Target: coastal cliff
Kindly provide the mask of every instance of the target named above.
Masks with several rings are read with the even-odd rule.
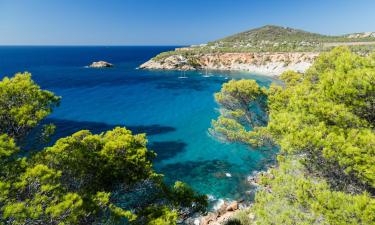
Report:
[[[254,53],[219,53],[199,54],[186,56],[179,54],[168,56],[159,60],[152,59],[141,65],[140,68],[145,69],[179,70],[229,70],[246,71],[270,76],[279,75],[287,70],[292,70],[303,73],[312,64],[314,60],[319,54],[314,52],[292,52],[276,53],[272,52],[258,53],[252,52]]]
[[[140,66],[140,68],[145,69],[178,70],[225,70],[246,71],[259,74],[273,76],[277,76],[287,70],[291,70],[303,73],[313,63],[315,58],[322,52],[326,52],[337,46],[345,45],[355,52],[361,55],[365,55],[375,49],[375,37],[373,32],[350,34],[339,36],[331,36],[308,32],[291,28],[268,25],[262,27],[240,33],[215,41],[205,44],[188,46],[190,47],[177,48],[173,51],[165,52],[161,53]]]

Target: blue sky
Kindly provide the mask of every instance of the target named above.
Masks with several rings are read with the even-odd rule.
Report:
[[[326,34],[341,34],[366,31],[375,31],[375,0],[232,0],[72,0],[0,0],[0,45],[182,45],[203,43],[253,28],[269,24],[293,27]]]

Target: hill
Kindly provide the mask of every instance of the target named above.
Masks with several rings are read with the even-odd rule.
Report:
[[[364,32],[360,33],[356,33],[344,35],[347,37],[350,38],[375,38],[375,32]]]
[[[262,27],[243,32],[208,43],[207,47],[221,51],[238,52],[242,52],[246,51],[253,52],[273,52],[278,51],[282,52],[297,51],[319,51],[330,50],[325,48],[325,43],[335,43],[339,42],[343,44],[347,42],[369,42],[373,41],[375,44],[375,36],[356,34],[351,34],[339,36],[332,36],[319,34],[291,28],[272,25],[267,25]],[[369,34],[370,32],[362,34]]]
[[[367,55],[375,49],[375,32],[358,33],[336,36],[324,35],[291,28],[271,25],[261,27],[236,34],[205,44],[193,45],[188,47],[178,48],[174,51],[164,52],[154,57],[154,58],[140,66],[140,68],[151,69],[184,70],[201,69],[224,70],[241,70],[263,74],[278,75],[287,70],[292,70],[300,72],[304,72],[312,63],[315,58],[319,53],[331,50],[335,47],[343,45],[348,46],[352,51],[363,55]]]
[[[301,40],[299,41],[308,40],[319,40],[323,38],[328,38],[330,37],[316,33],[307,32],[302,30],[272,25],[267,25],[262,27],[253,29],[230,36],[220,40],[219,41],[231,42],[247,40],[257,41],[258,40],[276,41],[293,40]]]
[[[343,41],[364,41],[375,40],[375,32],[369,32],[349,34],[340,36],[332,36],[309,32],[303,30],[286,27],[277,26],[273,25],[267,25],[262,27],[239,33],[216,41],[217,42],[233,43],[240,42],[257,42],[261,41],[278,42],[301,42],[305,41],[310,42],[318,42]]]

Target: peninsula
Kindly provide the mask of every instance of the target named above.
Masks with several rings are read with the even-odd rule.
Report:
[[[240,33],[218,40],[204,44],[180,48],[176,48],[174,51],[164,52],[158,55],[141,65],[140,68],[145,69],[178,70],[232,70],[245,71],[272,76],[277,76],[287,70],[291,70],[303,73],[313,62],[316,57],[322,52],[328,51],[337,46],[344,45],[348,46],[355,52],[365,55],[375,49],[375,32],[369,32],[350,34],[339,36],[331,36],[308,32],[296,29],[271,25],[265,26]]]

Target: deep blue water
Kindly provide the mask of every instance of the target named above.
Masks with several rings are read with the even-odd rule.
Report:
[[[270,85],[272,78],[237,72],[223,72],[211,71],[207,78],[202,71],[186,72],[186,78],[181,78],[181,71],[148,71],[135,69],[142,63],[160,52],[172,49],[175,47],[0,47],[0,76],[11,76],[18,71],[30,71],[34,79],[42,88],[47,89],[62,97],[61,105],[48,118],[46,122],[53,122],[58,126],[54,139],[69,135],[78,130],[87,129],[97,133],[110,129],[118,125],[125,126],[138,133],[146,132],[149,139],[149,147],[157,152],[158,156],[154,163],[156,170],[165,174],[167,180],[183,180],[202,193],[209,194],[217,198],[234,198],[245,197],[244,193],[252,188],[246,183],[246,178],[252,171],[262,169],[269,159],[259,152],[242,145],[221,143],[209,136],[207,130],[210,126],[211,120],[219,115],[212,94],[219,91],[222,84],[230,79],[247,78],[256,79],[260,85]],[[115,64],[115,68],[103,69],[95,69],[85,68],[90,62],[104,60]],[[231,178],[225,175],[230,172]]]

